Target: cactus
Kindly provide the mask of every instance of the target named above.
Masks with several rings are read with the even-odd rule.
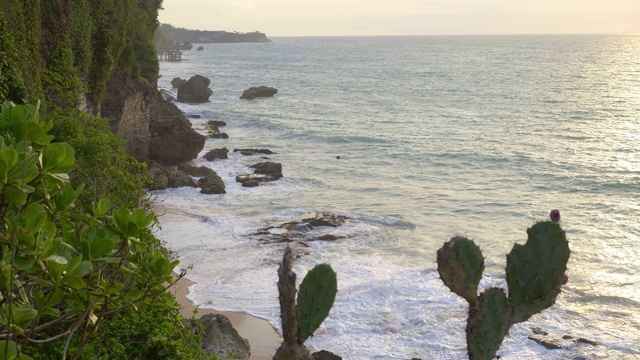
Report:
[[[508,297],[501,288],[490,288],[477,297],[477,288],[484,266],[484,260],[480,250],[472,241],[462,237],[455,237],[445,244],[438,252],[437,256],[439,273],[442,280],[451,291],[466,299],[470,303],[466,330],[468,355],[470,359],[493,359],[504,338],[513,324],[526,321],[533,315],[553,305],[560,291],[561,285],[567,281],[565,273],[570,253],[569,246],[564,232],[559,225],[559,213],[556,209],[551,215],[553,221],[538,222],[527,230],[528,240],[524,245],[516,244],[507,256],[506,274],[509,291]]]
[[[310,360],[311,357],[303,342],[314,333],[328,315],[334,302],[337,291],[337,283],[336,274],[329,264],[321,264],[314,267],[305,277],[301,283],[296,305],[295,299],[296,293],[296,275],[292,270],[292,250],[288,247],[284,251],[283,260],[278,271],[279,277],[278,285],[283,335],[283,342],[274,356],[273,360]]]

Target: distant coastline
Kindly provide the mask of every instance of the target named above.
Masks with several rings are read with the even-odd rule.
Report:
[[[159,32],[162,37],[173,43],[234,43],[257,42],[270,42],[271,40],[263,33],[257,31],[247,33],[220,31],[194,30],[176,27],[169,24],[161,24],[158,28],[157,32]]]

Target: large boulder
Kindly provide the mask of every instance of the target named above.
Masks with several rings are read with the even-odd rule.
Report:
[[[254,99],[258,97],[271,97],[277,93],[278,91],[276,88],[264,86],[258,87],[252,87],[243,91],[243,93],[239,99],[246,99],[250,100]]]
[[[222,179],[218,175],[217,173],[213,172],[214,173],[205,176],[201,178],[198,182],[202,194],[225,194],[226,192],[225,185]]]
[[[158,94],[151,103],[151,120],[149,124],[150,141],[149,144],[149,159],[158,161],[167,165],[177,165],[195,159],[203,148],[205,141],[205,137],[192,129],[192,124],[177,107],[175,104],[166,101]]]
[[[212,90],[208,87],[210,83],[209,79],[200,75],[195,75],[189,79],[186,83],[182,84],[178,89],[177,95],[177,99],[179,102],[192,103],[204,103],[209,102],[209,97],[213,94]]]
[[[181,164],[179,165],[178,165],[177,169],[191,176],[198,177],[202,177],[214,174],[216,174],[215,171],[207,167],[203,166],[196,166],[189,164]]]
[[[254,174],[241,174],[236,176],[236,181],[240,183],[245,187],[253,187],[257,186],[261,183],[266,182],[270,182],[275,181],[283,177],[282,172],[282,167],[281,163],[269,162],[260,163],[249,166],[254,169]]]
[[[150,162],[148,169],[148,172],[152,181],[152,184],[149,189],[152,190],[162,190],[168,188],[175,188],[187,186],[190,187],[199,187],[198,183],[190,176],[184,172],[178,169],[170,167],[166,167],[156,162]]]
[[[215,355],[221,360],[239,360],[248,360],[251,355],[250,348],[248,340],[241,337],[231,324],[229,320],[226,316],[219,314],[208,314],[203,316],[198,320],[204,327],[202,334],[201,345],[205,353]]]
[[[268,161],[266,162],[259,163],[249,166],[254,169],[254,174],[274,175],[278,175],[282,178],[282,167],[281,163],[277,163]]]

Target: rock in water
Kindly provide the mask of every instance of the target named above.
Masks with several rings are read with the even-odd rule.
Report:
[[[187,82],[187,80],[177,77],[176,77],[172,79],[171,83],[173,88],[179,88],[179,87]]]
[[[244,90],[243,94],[241,95],[240,99],[246,99],[250,100],[254,99],[258,97],[271,97],[277,93],[278,91],[276,88],[264,86],[258,87],[252,87],[248,89]]]
[[[198,320],[204,327],[201,343],[203,350],[206,354],[212,354],[217,356],[221,360],[236,359],[248,360],[251,355],[249,342],[238,334],[237,330],[233,328],[229,320],[226,316],[219,314],[208,314],[203,316]]]
[[[149,130],[150,136],[148,148],[148,159],[155,160],[167,165],[177,165],[191,160],[197,157],[204,146],[205,141],[205,137],[192,129],[192,124],[177,107],[176,105],[163,99],[158,91],[151,102]]]
[[[206,160],[210,161],[214,161],[216,159],[228,159],[228,149],[226,148],[218,148],[209,151],[203,156]]]
[[[196,75],[192,77],[185,83],[178,88],[177,99],[179,102],[192,103],[204,103],[209,102],[209,98],[213,93],[211,89],[209,89],[210,80],[207,78],[200,75]]]
[[[225,194],[226,192],[224,183],[222,179],[215,173],[202,177],[198,182],[201,189],[201,194]]]

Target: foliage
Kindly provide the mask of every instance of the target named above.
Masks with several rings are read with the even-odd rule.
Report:
[[[128,307],[106,319],[100,331],[87,345],[82,354],[82,359],[118,360],[123,359],[141,359],[212,360],[217,357],[210,355],[205,355],[201,350],[197,328],[200,323],[190,320],[183,320],[179,312],[179,306],[172,295],[167,291],[152,299],[145,299],[136,305],[136,309]],[[59,343],[49,343],[39,346],[35,346],[29,349],[29,354],[37,360],[54,359],[59,359],[62,354],[63,346]],[[76,349],[79,344],[79,339],[75,337],[69,348]]]
[[[52,132],[55,141],[68,142],[76,151],[79,168],[72,173],[72,183],[76,185],[83,183],[88,186],[75,203],[84,211],[88,211],[92,205],[102,198],[109,198],[114,206],[139,207],[148,207],[145,197],[146,193],[143,188],[146,171],[146,166],[127,155],[124,149],[122,140],[116,134],[111,131],[107,120],[86,114],[75,109],[66,111],[54,112],[47,115],[46,119],[53,123]]]
[[[91,213],[75,213],[74,202],[81,194],[83,187],[73,187],[69,182],[69,172],[77,167],[73,149],[68,143],[50,143],[54,136],[47,134],[53,123],[39,124],[37,106],[4,103],[0,125],[0,287],[0,347],[18,353],[32,343],[44,343],[65,339],[61,358],[67,357],[73,338],[77,339],[77,358],[104,322],[113,314],[135,305],[143,299],[153,297],[165,291],[164,284],[172,282],[171,274],[178,261],[171,261],[159,250],[141,240],[141,234],[154,222],[154,216],[141,209],[131,210],[124,207],[112,208],[108,199],[102,199],[94,205]],[[21,360],[30,358],[22,353]]]
[[[0,102],[7,98],[21,103],[26,97],[26,91],[23,80],[19,74],[19,69],[17,60],[18,56],[17,51],[14,45],[14,39],[5,20],[4,12],[0,6]]]
[[[564,232],[556,221],[546,221],[537,223],[527,230],[528,239],[525,245],[515,244],[511,252],[507,256],[507,282],[509,289],[508,298],[502,288],[489,288],[477,297],[477,290],[484,267],[484,259],[480,250],[472,241],[463,237],[455,237],[445,244],[437,253],[438,270],[442,280],[451,291],[466,299],[469,304],[469,315],[466,328],[468,354],[470,359],[493,359],[504,338],[513,324],[526,321],[533,315],[553,305],[560,292],[561,285],[566,282],[565,274],[570,253],[569,246]]]
[[[161,24],[157,30],[161,33],[163,37],[175,43],[183,43],[187,42],[194,43],[231,43],[254,42],[268,42],[270,41],[265,34],[257,31],[245,33],[221,31],[214,31],[192,30],[183,28],[175,27],[169,24]]]

